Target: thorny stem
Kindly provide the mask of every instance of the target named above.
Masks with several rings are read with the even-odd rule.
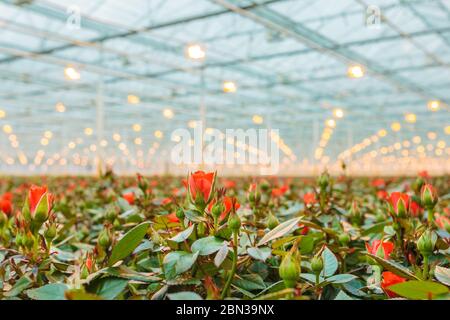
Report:
[[[424,280],[427,280],[428,276],[429,268],[429,259],[427,255],[425,255],[423,260],[423,276]]]
[[[224,288],[221,295],[221,299],[223,300],[228,294],[229,289],[231,285],[231,283],[237,268],[238,248],[238,232],[234,232],[233,235],[233,255],[232,268]]]

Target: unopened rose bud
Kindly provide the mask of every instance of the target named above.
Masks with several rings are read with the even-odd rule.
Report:
[[[428,256],[432,255],[434,248],[436,240],[436,238],[434,234],[433,233],[429,231],[425,231],[420,237],[417,242],[417,247],[420,253],[424,256]]]
[[[35,243],[35,238],[31,232],[27,232],[29,233],[25,234],[22,240],[23,245],[29,250],[31,250]]]
[[[8,217],[1,211],[0,212],[0,229],[4,227],[8,221]]]
[[[272,230],[273,229],[279,225],[279,221],[276,216],[271,213],[270,213],[267,220],[267,224],[268,228]]]
[[[221,201],[220,203],[216,203],[212,208],[211,213],[213,216],[215,220],[217,220],[225,209],[225,208]]]
[[[113,222],[117,216],[117,212],[113,209],[111,209],[107,211],[106,216],[106,220],[111,221],[109,222]]]
[[[316,274],[320,274],[320,273],[323,269],[323,260],[321,256],[319,254],[318,256],[314,256],[311,260],[311,270]]]
[[[424,207],[428,210],[433,210],[438,200],[437,194],[433,186],[429,184],[426,184],[422,187],[421,192],[421,201]]]
[[[328,186],[330,181],[330,177],[328,173],[329,172],[324,172],[318,177],[317,182],[317,183],[322,191],[324,191],[327,187]]]
[[[284,281],[286,288],[294,288],[296,284],[298,278],[301,272],[300,257],[297,252],[288,252],[284,258],[283,258],[279,267],[279,274],[280,278]]]
[[[98,243],[101,247],[105,249],[109,247],[112,241],[108,231],[105,229],[103,229],[100,233],[98,237]]]
[[[344,232],[345,233],[340,234],[338,238],[339,241],[342,246],[347,246],[351,239],[349,234]]]
[[[269,190],[270,186],[270,184],[265,180],[261,182],[260,185],[261,190],[265,192]]]
[[[416,192],[418,193],[420,192],[422,188],[425,183],[425,181],[422,177],[418,177],[414,182],[412,185],[412,189]]]
[[[176,213],[176,217],[180,220],[184,219],[185,213],[184,215],[184,211],[180,206],[178,209],[177,207]]]
[[[45,239],[50,242],[51,241],[56,237],[57,231],[56,225],[52,223],[48,227],[45,231],[44,234]]]
[[[239,230],[241,226],[241,221],[238,215],[236,214],[231,214],[229,217],[228,222],[228,226],[230,229],[232,231],[236,233],[240,231]]]

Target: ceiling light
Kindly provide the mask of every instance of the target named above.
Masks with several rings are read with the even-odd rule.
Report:
[[[409,123],[415,123],[417,119],[416,115],[413,113],[409,113],[405,114],[405,121]]]
[[[93,129],[88,127],[84,129],[84,131],[85,135],[89,136],[93,134]]]
[[[440,101],[438,100],[430,100],[427,105],[427,106],[429,110],[434,112],[439,110],[440,108]]]
[[[401,128],[401,124],[398,122],[393,122],[391,125],[391,127],[392,131],[396,132],[400,130]]]
[[[203,45],[196,43],[198,44],[188,44],[190,45],[186,46],[185,53],[186,57],[192,60],[202,60],[206,57],[206,53],[205,49]]]
[[[58,102],[55,106],[56,111],[61,113],[65,112],[66,109],[64,104],[60,102]]]
[[[172,119],[174,117],[174,113],[171,109],[167,108],[163,110],[163,116],[168,119]]]
[[[354,66],[350,66],[347,71],[348,77],[353,78],[360,78],[364,76],[364,69],[359,65],[352,65]]]
[[[0,110],[0,119],[3,118],[7,117],[6,116],[6,112],[4,110]]]
[[[139,104],[140,102],[140,98],[136,95],[130,94],[127,96],[127,100],[129,104]]]
[[[8,134],[12,132],[12,127],[9,125],[7,124],[3,126],[3,131]]]
[[[157,130],[154,132],[154,136],[159,139],[163,137],[163,133],[159,130]]]
[[[336,118],[342,118],[344,115],[344,113],[342,109],[338,108],[336,109],[335,110],[334,108],[333,113]]]
[[[252,118],[253,123],[258,124],[262,124],[264,120],[262,116],[258,115],[254,115]]]
[[[81,77],[80,73],[72,66],[67,66],[64,70],[64,74],[66,78],[66,79],[71,80],[79,80]]]
[[[326,125],[331,128],[334,128],[336,125],[336,121],[333,119],[329,119],[326,121]]]
[[[228,93],[233,93],[237,91],[237,86],[235,82],[231,81],[224,81],[223,84],[223,92]]]
[[[142,128],[140,124],[133,124],[132,129],[134,130],[132,131],[139,132],[143,129]]]

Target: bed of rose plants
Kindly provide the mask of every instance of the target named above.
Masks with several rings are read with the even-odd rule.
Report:
[[[0,299],[69,300],[101,299],[176,300],[224,299],[343,300],[429,299],[449,300],[450,280],[450,177],[430,178],[424,171],[415,178],[367,178],[331,177],[325,172],[316,179],[284,178],[222,178],[214,172],[197,171],[188,174],[184,179],[173,177],[118,177],[109,171],[100,178],[66,177],[0,178]]]

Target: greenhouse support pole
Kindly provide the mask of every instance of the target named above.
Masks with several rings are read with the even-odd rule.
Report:
[[[104,91],[103,84],[103,80],[101,77],[97,85],[96,108],[96,115],[97,149],[96,155],[97,161],[97,173],[100,177],[102,175],[103,163],[103,150],[101,144],[103,138],[104,122],[104,110],[103,89]]]

